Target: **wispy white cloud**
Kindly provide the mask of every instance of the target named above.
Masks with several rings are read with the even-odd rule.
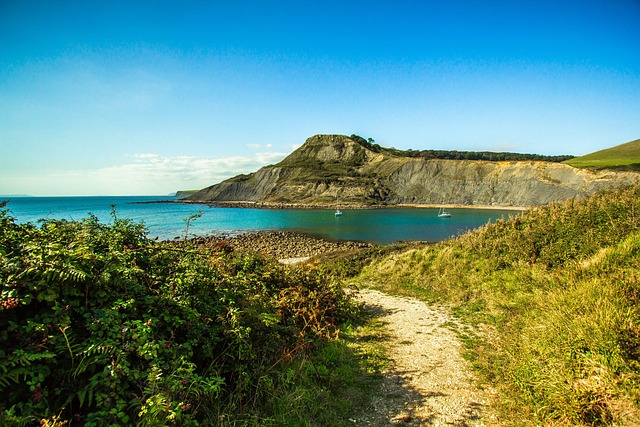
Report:
[[[254,150],[260,150],[263,146],[263,145],[255,143],[248,143],[247,146],[248,147]],[[269,149],[269,150],[273,148],[273,144],[272,144],[269,143],[264,145],[264,148]]]
[[[236,175],[253,172],[266,165],[276,163],[285,157],[287,153],[261,152],[246,156],[239,156],[215,158],[188,156],[169,157],[150,153],[129,154],[123,163],[97,169],[82,169],[60,172],[50,172],[37,176],[23,176],[8,182],[2,193],[23,193],[35,195],[122,195],[167,194],[179,190],[201,189]]]

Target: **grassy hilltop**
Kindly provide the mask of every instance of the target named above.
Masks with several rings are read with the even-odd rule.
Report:
[[[536,426],[541,425],[626,425],[640,425],[640,186],[619,187],[581,200],[532,209],[515,218],[498,222],[450,241],[390,256],[365,268],[358,280],[363,284],[376,287],[388,292],[413,295],[429,301],[450,305],[471,328],[459,331],[467,344],[469,357],[487,381],[498,389],[503,417],[508,425]]]
[[[619,169],[640,171],[640,139],[633,141],[603,150],[598,151],[584,156],[567,160],[563,163],[576,167],[585,167],[599,169]]]

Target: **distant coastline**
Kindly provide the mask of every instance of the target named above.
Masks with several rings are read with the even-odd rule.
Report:
[[[444,158],[430,156],[429,152],[406,152],[373,144],[356,135],[317,134],[309,138],[302,145],[278,164],[265,166],[250,174],[238,175],[203,189],[189,196],[185,202],[213,203],[217,206],[302,209],[334,207],[339,203],[341,209],[366,209],[402,207],[433,208],[446,204],[451,208],[490,209],[521,209],[528,206],[542,206],[550,203],[581,198],[607,187],[634,183],[638,178],[638,173],[614,171],[590,171],[551,161],[529,160],[505,160],[501,154],[492,160],[480,159],[468,152],[459,159],[452,153],[445,153]]]
[[[325,204],[286,203],[272,202],[238,201],[218,201],[214,202],[196,201],[178,199],[174,200],[145,202],[137,202],[140,203],[175,203],[203,205],[224,208],[244,208],[267,209],[283,209],[302,210],[325,209],[334,209],[335,205]],[[409,208],[424,209],[436,209],[443,207],[450,209],[473,209],[496,210],[505,210],[524,211],[530,209],[531,206],[478,205],[446,204],[403,204],[384,203],[380,204],[341,204],[341,209],[348,210],[387,209],[392,209],[396,208],[401,209]]]
[[[188,197],[189,196],[195,193],[200,190],[180,190],[175,193],[175,197],[182,198]]]

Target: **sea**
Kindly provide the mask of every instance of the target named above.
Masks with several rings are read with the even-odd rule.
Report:
[[[172,240],[184,237],[188,218],[202,211],[202,215],[190,221],[189,236],[231,236],[264,230],[277,230],[298,232],[333,241],[347,240],[368,242],[383,245],[406,241],[421,241],[436,242],[451,238],[499,219],[515,215],[521,211],[482,209],[446,209],[453,215],[449,218],[438,218],[438,209],[424,208],[387,208],[354,210],[342,209],[342,216],[336,217],[333,209],[314,209],[308,210],[284,209],[232,208],[210,206],[205,204],[190,204],[176,203],[174,197],[162,196],[96,196],[58,197],[0,197],[0,201],[9,200],[5,208],[20,223],[37,223],[42,219],[82,220],[90,214],[95,215],[101,222],[108,223],[112,222],[112,206],[118,218],[127,218],[145,225],[149,236],[161,240]]]

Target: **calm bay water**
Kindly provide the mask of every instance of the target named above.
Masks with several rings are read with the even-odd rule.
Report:
[[[172,239],[183,235],[185,228],[185,218],[199,210],[204,210],[203,216],[193,221],[190,226],[190,234],[203,235],[230,235],[259,230],[280,230],[301,232],[332,240],[353,240],[384,244],[405,241],[417,240],[434,242],[446,239],[500,218],[515,215],[516,211],[473,209],[448,209],[454,216],[446,219],[437,217],[437,209],[418,208],[410,209],[398,208],[391,209],[343,210],[343,216],[335,217],[332,210],[289,210],[234,208],[219,208],[202,205],[171,203],[135,203],[168,200],[167,196],[139,196],[97,197],[11,197],[7,207],[18,222],[35,222],[42,218],[81,220],[91,213],[107,224],[111,219],[111,206],[115,204],[118,217],[131,219],[137,222],[143,222],[149,231],[149,235],[161,239]]]

